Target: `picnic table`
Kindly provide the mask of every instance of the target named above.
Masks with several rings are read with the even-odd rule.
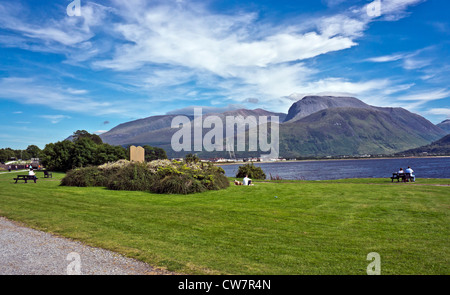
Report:
[[[412,177],[410,173],[393,173],[392,178],[391,176],[392,183],[394,179],[398,179],[397,180],[399,183],[401,179],[403,183],[404,182],[412,182],[413,177]]]
[[[29,175],[17,175],[16,179],[15,177],[14,179],[16,184],[19,180],[21,180],[25,181],[26,184],[28,180],[34,180],[34,182],[35,184],[37,179],[39,179],[35,176]]]

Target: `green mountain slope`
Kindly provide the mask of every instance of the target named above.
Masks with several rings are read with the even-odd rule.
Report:
[[[402,150],[427,144],[432,140],[441,137],[435,132],[429,132],[430,126],[419,126],[422,118],[403,110],[375,108],[371,109],[363,108],[331,108],[320,111],[294,122],[282,124],[280,130],[280,153],[286,157],[328,156],[345,155],[380,154],[390,154]],[[393,116],[392,112],[397,113],[397,116]],[[407,113],[411,114],[407,120]]]
[[[414,156],[426,154],[431,155],[450,155],[450,134],[428,145],[422,146],[418,148],[407,150],[403,152],[399,153],[399,155]]]

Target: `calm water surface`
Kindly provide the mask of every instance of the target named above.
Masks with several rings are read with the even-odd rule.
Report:
[[[406,169],[409,165],[415,172],[416,178],[450,178],[450,157],[445,157],[441,158],[419,158],[397,159],[380,159],[346,160],[312,161],[286,162],[264,163],[253,163],[257,166],[261,167],[264,171],[269,179],[271,173],[273,177],[278,176],[284,179],[321,180],[328,180],[350,178],[382,178],[389,177],[400,168]],[[241,164],[221,165],[227,176],[231,177],[235,176]]]

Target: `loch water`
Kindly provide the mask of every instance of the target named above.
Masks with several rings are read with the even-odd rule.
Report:
[[[274,177],[278,176],[283,179],[296,180],[330,180],[350,178],[389,178],[393,172],[397,172],[401,168],[406,169],[409,165],[414,170],[416,178],[450,178],[450,157],[432,157],[428,158],[404,158],[340,160],[292,161],[265,163],[254,162],[254,165],[262,168],[269,180],[270,174]],[[226,176],[230,177],[234,177],[238,171],[238,167],[245,163],[235,164],[220,165],[225,171]]]

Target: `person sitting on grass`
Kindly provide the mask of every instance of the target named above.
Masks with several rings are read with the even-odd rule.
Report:
[[[252,181],[249,177],[248,179],[248,175],[246,175],[243,180],[243,185],[252,185],[251,181],[252,183]]]
[[[413,170],[409,165],[408,168],[404,171],[407,173],[409,173],[412,178],[412,181],[415,182],[415,175],[413,175],[414,171]]]

